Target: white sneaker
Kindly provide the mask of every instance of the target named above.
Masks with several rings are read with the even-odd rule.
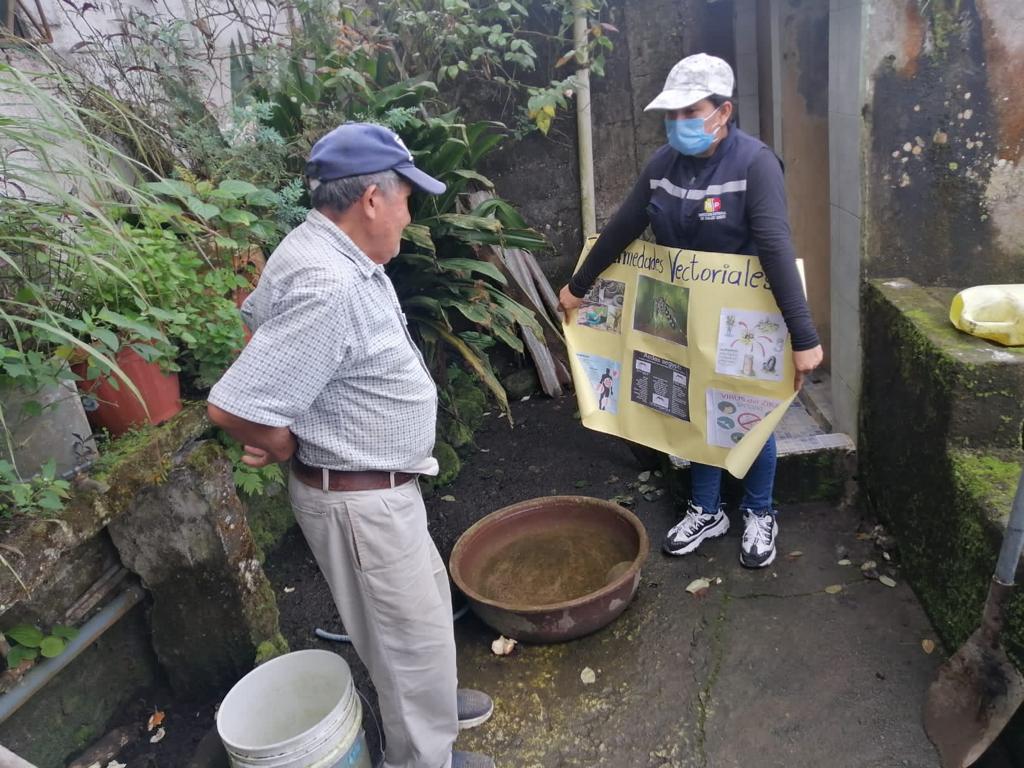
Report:
[[[772,563],[776,556],[776,547],[775,542],[778,532],[778,526],[774,514],[756,515],[749,509],[744,511],[744,531],[741,542],[740,563],[744,566],[750,568],[758,568],[765,567]]]
[[[705,539],[712,538],[725,534],[729,528],[729,519],[721,509],[714,513],[706,513],[703,508],[690,502],[685,515],[682,520],[668,531],[663,543],[663,548],[666,553],[674,555],[683,555],[695,551]]]

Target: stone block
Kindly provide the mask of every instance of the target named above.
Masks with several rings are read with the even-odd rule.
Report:
[[[218,444],[208,441],[177,457],[163,485],[142,489],[126,512],[108,525],[111,537],[126,567],[139,574],[152,597],[150,620],[154,650],[176,693],[186,696],[200,696],[222,691],[251,669],[259,655],[263,659],[288,649],[279,633],[277,604],[271,587],[258,561],[256,548],[233,482],[231,463]]]
[[[173,455],[182,446],[198,438],[209,427],[203,404],[193,403],[163,426],[145,430],[136,436],[121,438],[106,450],[87,480],[76,484],[61,516],[61,523],[33,518],[18,518],[10,521],[4,537],[10,568],[0,568],[0,614],[24,602],[31,602],[37,592],[53,581],[61,559],[68,553],[97,536],[106,524],[123,513],[142,488],[162,482]]]
[[[1024,456],[1021,451],[1021,432],[1024,421],[1024,350],[1003,348],[956,331],[947,319],[949,290],[924,289],[907,280],[870,281],[865,294],[865,368],[860,451],[863,487],[875,510],[898,537],[905,571],[948,648],[957,648],[977,626]],[[1018,665],[1024,666],[1024,596],[1017,596],[1011,604],[1006,633],[1008,650]]]
[[[899,426],[909,441],[911,437],[973,449],[1021,450],[1024,425],[1024,348],[1002,347],[956,330],[948,320],[948,308],[955,289],[925,289],[906,279],[871,281],[864,301],[865,328],[870,337],[866,350],[866,406],[874,411],[876,426],[891,438],[892,414],[898,414]]]

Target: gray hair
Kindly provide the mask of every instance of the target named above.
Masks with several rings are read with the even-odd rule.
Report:
[[[310,179],[312,206],[317,209],[326,208],[341,214],[357,201],[370,186],[377,185],[384,194],[390,194],[399,188],[402,179],[392,170],[343,178],[320,182],[320,180]]]

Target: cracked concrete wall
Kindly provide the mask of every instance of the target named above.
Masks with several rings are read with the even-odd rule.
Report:
[[[613,0],[609,4],[609,21],[620,30],[613,36],[615,48],[606,63],[606,76],[592,80],[593,98],[594,146],[597,216],[599,229],[607,222],[634,184],[637,176],[652,153],[666,141],[660,115],[644,114],[643,109],[660,91],[671,66],[687,55],[703,51],[733,61],[735,57],[732,31],[733,1],[729,0],[709,4],[700,0]]]
[[[867,91],[864,105],[867,139],[865,258],[869,277],[907,276],[921,284],[963,286],[982,283],[1020,282],[1024,247],[1024,198],[1017,192],[1024,182],[1024,107],[1012,90],[1024,74],[1024,5],[1015,0],[896,0],[868,3],[863,60]]]

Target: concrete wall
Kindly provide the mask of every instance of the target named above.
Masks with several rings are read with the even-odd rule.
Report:
[[[862,354],[860,309],[862,200],[863,92],[861,61],[864,10],[862,0],[831,0],[829,17],[828,102],[829,158],[830,280],[830,352],[833,402],[837,430],[856,436],[861,386],[861,360]]]
[[[904,275],[926,285],[946,284],[960,287],[977,283],[1018,282],[1024,269],[1024,199],[1017,193],[1024,182],[1021,158],[1024,147],[1024,109],[1016,92],[1024,72],[1024,5],[1017,0],[935,0],[929,3],[905,2],[872,2],[867,17],[863,61],[869,84],[864,106],[867,123],[866,214],[865,248],[866,268],[870,276]]]

